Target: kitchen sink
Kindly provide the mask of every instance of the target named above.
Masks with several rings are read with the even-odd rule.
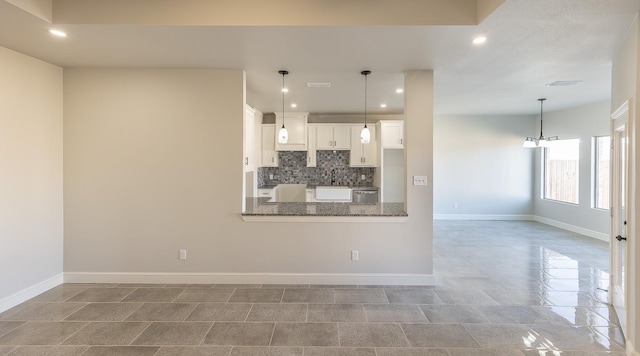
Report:
[[[349,187],[341,186],[318,186],[316,188],[315,197],[316,201],[324,201],[347,202],[352,202],[352,191]]]

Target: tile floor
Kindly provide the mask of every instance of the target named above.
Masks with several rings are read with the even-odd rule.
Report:
[[[374,356],[514,356],[553,355],[576,356],[624,355],[623,339],[614,314],[605,302],[608,277],[608,248],[606,243],[533,222],[504,222],[436,221],[434,266],[436,287],[273,285],[91,285],[66,284],[53,289],[0,315],[0,355],[170,355],[269,356],[290,355],[319,356],[337,355]]]

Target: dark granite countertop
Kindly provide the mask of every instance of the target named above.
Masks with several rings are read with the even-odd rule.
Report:
[[[404,203],[371,203],[373,204],[351,203],[313,202],[314,203],[296,202],[268,202],[269,198],[247,198],[246,209],[241,215],[246,216],[331,216],[360,217],[364,216],[379,217],[407,217],[408,215],[404,210]]]

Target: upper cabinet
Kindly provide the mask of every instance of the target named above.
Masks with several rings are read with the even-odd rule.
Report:
[[[282,144],[278,142],[277,135],[280,129],[283,125],[283,118],[282,113],[275,113],[276,119],[274,138],[275,142],[275,151],[307,151],[307,123],[308,113],[285,112],[284,121],[284,125],[288,133],[288,139],[287,143]]]
[[[275,125],[271,124],[262,125],[262,162],[261,167],[278,167],[278,154],[275,149],[275,145],[276,133]]]
[[[361,143],[361,132],[363,125],[351,126],[351,141],[350,164],[351,167],[375,167],[378,165],[377,156],[378,147],[376,137],[376,126],[372,125],[368,125],[371,135],[371,139],[369,143],[365,144]]]
[[[378,125],[380,131],[381,143],[380,141],[381,148],[396,148],[400,149],[404,148],[404,121],[397,121],[381,120]]]
[[[318,124],[316,128],[316,150],[348,150],[351,148],[350,141],[350,125],[345,125]]]

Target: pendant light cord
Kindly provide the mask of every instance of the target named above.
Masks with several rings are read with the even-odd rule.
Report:
[[[539,100],[541,104],[540,105],[540,118],[541,122],[540,129],[540,135],[539,140],[541,140],[544,138],[543,135],[543,104],[546,99],[547,98],[541,98],[537,100]]]
[[[285,96],[284,90],[285,86],[285,77],[286,73],[285,71],[281,71],[282,77],[282,115],[283,123],[282,128],[285,128],[285,120],[284,109],[285,101],[284,94]]]
[[[544,137],[543,136],[543,102],[545,101],[541,100],[540,99],[541,105],[541,121],[540,134],[540,138]]]
[[[361,72],[361,74],[365,76],[365,92],[364,105],[364,109],[365,123],[364,128],[367,128],[367,99],[368,79],[368,75],[371,74],[371,71],[366,70]]]
[[[367,125],[367,89],[368,87],[367,82],[368,74],[365,74],[365,93],[364,104],[365,124],[364,126],[366,129]]]

